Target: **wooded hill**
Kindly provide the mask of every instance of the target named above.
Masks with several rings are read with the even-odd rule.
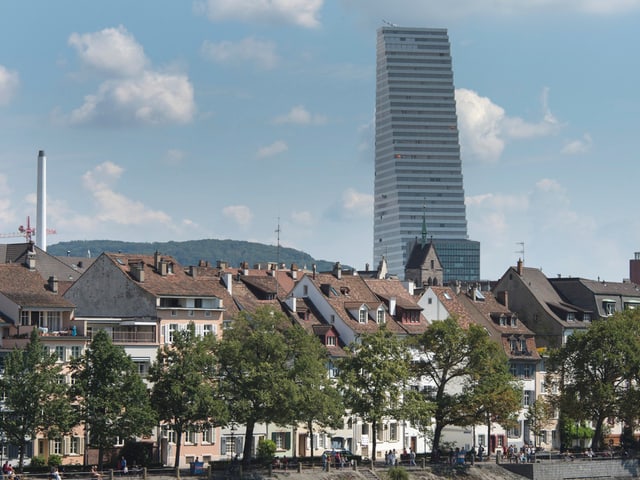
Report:
[[[105,252],[115,253],[120,252],[130,254],[152,254],[156,252],[174,257],[182,266],[197,265],[200,260],[209,261],[214,267],[218,261],[224,261],[233,267],[238,267],[243,262],[247,262],[251,268],[257,263],[276,262],[280,264],[285,264],[287,268],[293,263],[297,264],[299,268],[311,269],[314,263],[319,271],[331,270],[335,262],[324,260],[316,260],[307,253],[291,248],[279,247],[254,242],[230,240],[204,239],[178,242],[174,241],[149,243],[106,240],[96,240],[60,242],[47,247],[47,252],[53,255],[63,256],[68,255],[76,257],[96,257]]]

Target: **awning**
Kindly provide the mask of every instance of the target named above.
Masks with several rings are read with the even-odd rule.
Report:
[[[119,324],[122,326],[158,326],[157,322],[141,321],[133,321],[127,320],[129,321],[124,321]]]

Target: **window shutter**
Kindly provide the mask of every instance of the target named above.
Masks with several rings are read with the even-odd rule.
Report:
[[[286,432],[285,437],[285,449],[289,450],[291,447],[291,432]]]
[[[235,453],[238,454],[242,452],[243,452],[243,442],[244,438],[241,436],[235,438]]]
[[[271,440],[277,445],[276,437],[276,433],[274,432],[272,432],[271,436]]]
[[[226,439],[225,437],[221,437],[221,441],[220,445],[221,445],[220,449],[220,453],[223,455],[227,454],[226,453]]]

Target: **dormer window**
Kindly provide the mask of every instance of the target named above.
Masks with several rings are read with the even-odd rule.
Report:
[[[379,308],[376,313],[376,321],[378,324],[382,324],[385,323],[385,312],[383,308]]]
[[[517,325],[517,318],[515,315],[510,317],[510,326],[512,327],[516,327]]]
[[[502,326],[506,326],[507,322],[506,316],[502,315],[499,318],[499,325]]]
[[[615,301],[611,300],[603,300],[603,303],[602,303],[604,314],[608,316],[613,315],[615,312]]]
[[[517,350],[517,345],[518,347],[517,340],[515,339],[510,339],[510,349],[512,353],[515,353]]]
[[[575,321],[575,313],[573,312],[567,312],[566,319],[568,321]]]
[[[366,307],[361,307],[359,310],[359,323],[364,324],[367,322],[367,317],[368,311]]]
[[[584,313],[582,317],[582,320],[586,322],[590,322],[591,320],[591,314],[589,313]]]
[[[326,338],[326,345],[329,346],[336,346],[336,337],[332,335],[327,335]]]
[[[522,352],[526,352],[528,351],[527,346],[526,339],[521,339],[520,342],[520,349]]]

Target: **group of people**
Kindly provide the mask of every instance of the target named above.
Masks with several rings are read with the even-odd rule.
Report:
[[[509,463],[531,463],[535,461],[535,457],[536,451],[535,447],[531,444],[525,444],[519,449],[514,445],[510,445],[507,449],[506,453]]]
[[[323,471],[328,471],[331,464],[336,468],[341,468],[345,466],[347,459],[342,457],[340,453],[334,449],[329,454],[325,451],[322,455],[322,467]]]
[[[415,461],[416,457],[415,451],[411,447],[408,452],[406,448],[405,448],[399,459],[395,449],[385,452],[385,465],[390,466],[396,466],[402,463],[407,464],[410,466],[417,466]]]
[[[3,475],[8,477],[12,479],[15,475],[14,469],[8,461],[7,461],[3,464],[2,468],[2,471]]]

